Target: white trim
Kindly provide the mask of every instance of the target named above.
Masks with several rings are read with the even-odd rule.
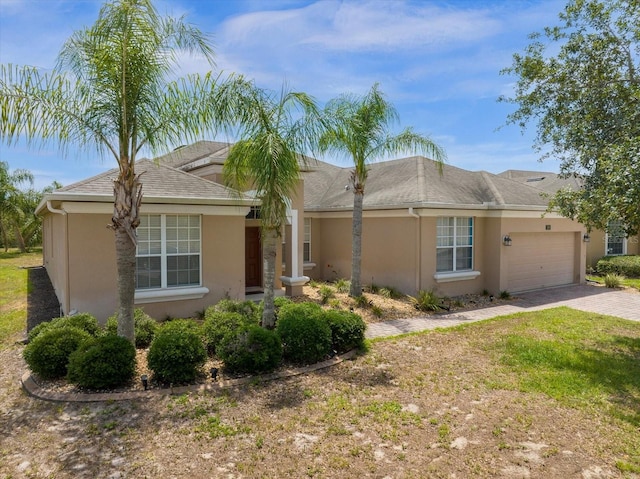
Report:
[[[173,288],[149,290],[139,290],[135,292],[134,303],[137,304],[144,304],[158,302],[198,299],[200,299],[209,293],[209,289],[205,287],[199,287],[189,287]]]
[[[482,273],[478,271],[463,271],[461,272],[451,272],[437,273],[433,276],[437,283],[442,283],[468,280],[472,280],[479,276]]]
[[[301,286],[305,284],[310,281],[310,278],[306,276],[297,277],[293,277],[281,276],[280,279],[283,283],[284,284],[290,286]]]
[[[303,268],[306,272],[306,270],[310,270],[316,267],[316,263],[312,262],[306,262],[304,263],[303,264]]]
[[[174,204],[156,204],[144,203],[145,197],[140,209],[141,214],[196,214],[211,216],[240,216],[244,217],[249,213],[250,207],[240,206],[235,206]],[[63,202],[61,207],[69,213],[82,214],[113,214],[113,204],[88,202]]]
[[[470,216],[482,218],[504,218],[549,219],[566,219],[559,214],[554,212],[546,212],[546,207],[513,207],[513,209],[488,209],[484,206],[472,205],[458,206],[454,207],[432,206],[434,207],[413,207],[413,215],[408,208],[385,208],[381,207],[377,209],[363,210],[363,218],[382,218],[399,217],[409,218],[417,214],[422,217],[457,216]],[[305,210],[305,217],[316,218],[352,218],[352,208],[344,210],[339,209],[333,210],[323,210],[309,209]]]

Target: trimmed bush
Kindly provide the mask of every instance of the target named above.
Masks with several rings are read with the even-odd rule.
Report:
[[[301,303],[283,306],[276,324],[276,331],[281,337],[283,348],[283,354],[285,358],[295,363],[314,363],[325,359],[331,351],[332,340],[330,327],[323,318],[323,309],[315,303]]]
[[[248,318],[242,314],[237,312],[228,312],[216,310],[215,308],[208,308],[205,313],[205,320],[202,329],[202,333],[205,345],[209,354],[215,355],[222,341],[225,336],[238,331],[241,327],[251,325],[257,325],[259,321],[254,317]]]
[[[35,373],[46,379],[51,379],[60,378],[66,376],[69,357],[82,343],[93,338],[90,334],[79,328],[67,326],[68,327],[53,327],[38,334],[24,349],[23,356],[30,369]]]
[[[274,298],[274,304],[277,310],[281,309],[284,306],[290,304],[294,304],[294,303],[290,298],[283,296],[279,296]]]
[[[136,348],[141,349],[147,348],[151,343],[160,326],[158,322],[145,313],[143,309],[137,307],[134,311],[134,324],[135,346]],[[117,313],[108,318],[105,327],[105,332],[108,334],[117,335]]]
[[[161,382],[173,384],[186,383],[194,380],[198,371],[204,364],[207,358],[207,354],[199,333],[199,329],[195,322],[188,320],[174,320],[161,327],[152,342],[147,356],[148,366],[154,373],[156,379]]]
[[[272,371],[281,363],[283,351],[279,336],[275,331],[266,329],[254,324],[243,326],[239,329],[226,335],[218,348],[218,354],[227,370],[238,373],[260,373]]]
[[[605,256],[598,261],[596,267],[597,272],[602,275],[612,274],[616,274],[630,278],[640,278],[640,255],[623,255],[621,256]]]
[[[70,355],[69,360],[67,377],[69,381],[83,387],[95,389],[113,388],[124,384],[131,380],[136,370],[136,351],[134,346],[125,338],[110,334],[100,337],[91,339],[83,343]]]
[[[217,311],[224,312],[232,312],[241,314],[249,319],[254,319],[259,322],[262,314],[261,307],[251,300],[241,301],[227,299],[223,299],[211,308]]]
[[[328,310],[324,312],[323,317],[331,329],[332,339],[332,349],[338,353],[342,353],[355,348],[361,348],[364,344],[365,323],[360,315],[348,311],[340,310]]]
[[[97,320],[94,316],[88,313],[79,313],[72,316],[65,316],[53,319],[49,321],[41,323],[31,330],[28,335],[28,340],[31,341],[35,339],[38,335],[52,328],[61,328],[72,327],[83,330],[93,337],[97,336],[100,330]]]

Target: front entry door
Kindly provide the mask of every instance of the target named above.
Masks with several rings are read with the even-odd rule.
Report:
[[[245,227],[245,286],[246,288],[262,286],[262,258],[260,232],[260,227]]]

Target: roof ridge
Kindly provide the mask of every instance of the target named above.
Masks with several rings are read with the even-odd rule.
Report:
[[[488,172],[484,171],[480,171],[480,174],[483,179],[494,197],[498,205],[504,205],[505,203],[504,199],[502,195],[491,179]]]

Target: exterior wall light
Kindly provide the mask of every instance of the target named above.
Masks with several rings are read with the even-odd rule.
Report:
[[[512,240],[510,236],[508,234],[503,237],[503,245],[507,246],[511,246],[512,244]]]
[[[589,243],[590,241],[590,237],[589,233],[585,233],[583,236],[583,240],[585,243]]]

